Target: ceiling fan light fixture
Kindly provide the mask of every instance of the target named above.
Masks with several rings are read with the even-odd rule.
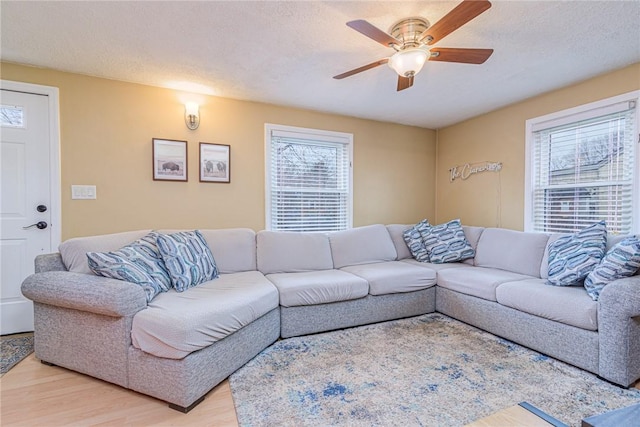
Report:
[[[429,56],[429,52],[426,48],[409,48],[396,52],[389,60],[388,64],[400,77],[410,77],[414,76],[420,72]]]

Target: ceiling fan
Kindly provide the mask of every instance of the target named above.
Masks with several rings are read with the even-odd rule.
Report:
[[[427,60],[476,64],[483,64],[491,55],[494,49],[442,48],[433,48],[429,47],[476,17],[491,7],[491,2],[484,0],[465,0],[432,26],[425,18],[415,17],[405,18],[392,25],[388,34],[364,20],[356,20],[347,22],[347,26],[384,45],[393,48],[396,52],[391,57],[382,59],[335,76],[334,79],[342,79],[386,63],[398,73],[397,92],[412,87],[415,75],[420,71]]]

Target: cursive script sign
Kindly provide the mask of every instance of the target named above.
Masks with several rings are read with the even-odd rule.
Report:
[[[463,180],[467,179],[471,176],[478,173],[489,171],[495,172],[499,172],[502,168],[502,162],[485,162],[481,163],[472,164],[468,163],[464,165],[459,166],[455,166],[450,169],[450,183],[459,178]]]

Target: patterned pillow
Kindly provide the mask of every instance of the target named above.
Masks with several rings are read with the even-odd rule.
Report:
[[[421,232],[425,246],[429,254],[430,262],[435,263],[447,263],[460,261],[475,257],[475,251],[466,239],[460,220],[456,219],[443,224],[428,227],[425,232]]]
[[[600,263],[587,276],[584,283],[585,288],[594,301],[597,301],[602,290],[608,283],[618,279],[634,275],[640,268],[640,239],[635,236],[630,236],[621,241],[608,251]]]
[[[606,221],[600,221],[576,233],[561,237],[548,245],[548,284],[558,286],[570,286],[578,284],[599,264],[605,253],[606,247]]]
[[[429,255],[423,241],[421,230],[425,232],[430,225],[426,219],[425,219],[403,232],[403,237],[414,259],[420,262],[429,262]]]
[[[162,257],[157,246],[156,241],[160,233],[153,231],[131,244],[119,250],[129,252],[132,262],[146,269],[154,280],[158,283],[163,291],[168,291],[172,286],[171,279],[168,272]]]
[[[159,233],[156,242],[171,278],[174,288],[179,292],[183,292],[189,288],[218,277],[218,270],[211,252],[199,230],[183,232],[165,235]]]
[[[139,285],[145,290],[147,301],[151,301],[158,293],[167,291],[171,286],[171,280],[155,243],[158,233],[152,232],[140,239],[116,251],[110,252],[87,252],[87,258],[90,269],[97,275],[131,282]]]

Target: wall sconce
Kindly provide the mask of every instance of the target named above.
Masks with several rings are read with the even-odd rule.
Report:
[[[185,105],[185,121],[186,125],[190,130],[194,130],[198,128],[200,123],[199,110],[199,104],[192,102],[186,102]]]

